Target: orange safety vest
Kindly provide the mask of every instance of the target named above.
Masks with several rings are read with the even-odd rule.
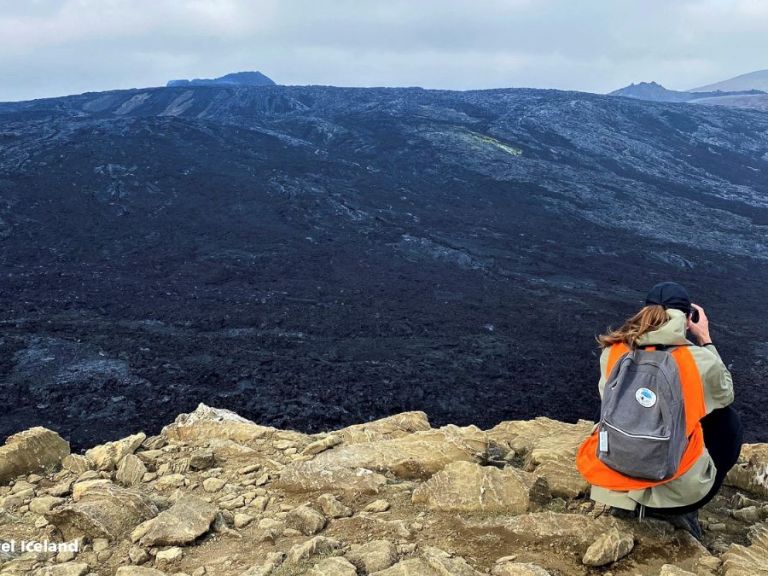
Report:
[[[683,394],[688,445],[682,456],[678,469],[672,477],[659,481],[638,479],[626,476],[604,464],[597,456],[598,444],[598,432],[597,427],[593,432],[580,446],[576,459],[577,469],[590,484],[611,490],[624,491],[643,489],[664,484],[681,476],[691,468],[704,451],[703,430],[700,421],[706,414],[703,389],[700,374],[692,354],[687,346],[680,346],[673,349],[671,353],[678,367]],[[611,345],[606,368],[606,375],[610,375],[614,366],[630,349],[625,343]],[[655,350],[652,346],[645,350]]]

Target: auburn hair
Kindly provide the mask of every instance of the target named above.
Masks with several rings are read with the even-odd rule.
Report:
[[[624,343],[631,348],[635,348],[637,340],[644,334],[659,328],[668,321],[668,319],[665,308],[660,305],[647,305],[630,318],[628,318],[620,328],[614,330],[609,327],[608,332],[597,337],[598,342],[603,349],[617,343]]]

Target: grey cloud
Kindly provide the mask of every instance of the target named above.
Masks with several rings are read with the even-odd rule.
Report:
[[[768,40],[761,25],[768,17],[768,4],[747,0],[686,0],[674,2],[658,0],[473,0],[109,0],[0,0],[0,100],[14,100],[116,88],[162,85],[170,78],[215,76],[238,70],[259,69],[282,84],[403,85],[460,89],[517,86],[530,86],[605,92],[633,81],[656,80],[672,88],[683,89],[768,66],[761,56],[768,52]]]

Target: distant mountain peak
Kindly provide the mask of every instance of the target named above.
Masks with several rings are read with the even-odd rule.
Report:
[[[633,83],[625,87],[609,93],[610,96],[619,96],[648,101],[663,102],[685,102],[694,103],[698,102],[713,103],[709,99],[727,97],[762,96],[764,92],[754,89],[735,91],[682,91],[670,90],[655,81],[647,82]],[[741,105],[745,107],[744,104],[742,100]]]
[[[268,86],[277,85],[274,81],[259,71],[243,71],[228,74],[214,79],[194,79],[190,80],[186,79],[173,80],[167,81],[167,87],[190,86],[207,86],[211,85],[220,86],[224,85],[255,86]]]
[[[658,88],[665,89],[663,86],[655,81],[650,81],[652,82],[641,82],[636,84],[632,82],[631,86],[640,87],[646,86],[650,86]]]
[[[669,90],[655,81],[647,82],[633,83],[625,87],[609,93],[612,96],[621,96],[643,100],[658,101],[685,101],[690,98],[688,93]]]

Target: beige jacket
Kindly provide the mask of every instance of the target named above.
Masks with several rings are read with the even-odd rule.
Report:
[[[684,474],[676,479],[661,485],[650,488],[625,492],[609,490],[595,486],[591,487],[591,499],[621,509],[634,510],[638,504],[656,508],[664,508],[684,506],[701,500],[709,491],[714,484],[716,468],[706,449],[694,465]],[[725,407],[732,403],[734,395],[731,374],[721,359],[714,345],[703,347],[691,345],[690,349],[701,376],[707,414],[716,409]],[[646,333],[637,342],[642,345],[659,344],[663,345],[692,344],[686,338],[686,315],[680,311],[671,309],[667,311],[668,321],[657,330]],[[600,359],[601,375],[598,386],[601,399],[604,390],[609,349],[605,348]]]

